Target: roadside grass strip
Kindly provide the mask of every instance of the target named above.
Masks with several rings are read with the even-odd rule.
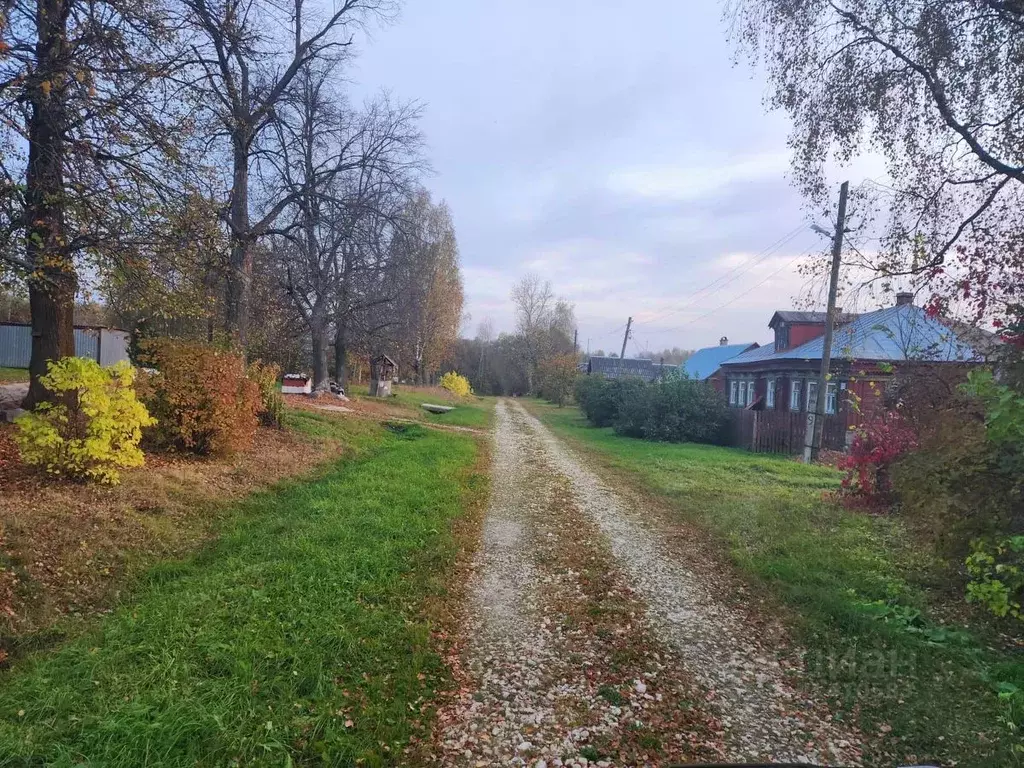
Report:
[[[352,419],[347,423],[305,413],[294,415],[292,423],[311,434],[341,435],[352,448],[350,455],[310,480],[289,483],[245,500],[230,517],[220,538],[196,556],[152,568],[129,600],[93,630],[55,652],[37,654],[16,665],[0,682],[0,763],[7,765],[153,766],[330,764],[375,766],[400,762],[403,747],[426,728],[434,689],[445,681],[445,671],[431,644],[426,604],[442,592],[457,549],[449,526],[477,478],[469,471],[477,448],[471,438],[410,425],[395,431]]]

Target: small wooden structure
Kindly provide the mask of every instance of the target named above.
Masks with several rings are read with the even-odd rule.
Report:
[[[392,382],[396,374],[397,367],[394,361],[386,355],[382,354],[371,361],[371,367],[370,396],[385,398],[391,395]]]

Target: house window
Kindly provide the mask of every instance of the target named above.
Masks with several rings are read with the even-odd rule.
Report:
[[[729,404],[734,406],[737,405],[738,397],[738,391],[739,383],[733,379],[730,384]]]
[[[746,403],[749,407],[754,402],[756,394],[756,382],[752,380],[747,382],[747,394]]]
[[[790,338],[789,327],[784,323],[780,323],[775,332],[775,348],[777,352],[785,351],[789,346],[789,336]]]
[[[814,380],[809,380],[807,383],[807,412],[816,412],[817,404],[817,400],[818,382]]]
[[[835,414],[837,411],[837,396],[838,388],[836,383],[828,383],[826,389],[826,401],[825,406],[827,414]]]
[[[776,379],[767,379],[766,400],[766,406],[773,409],[775,408],[776,390]]]
[[[802,403],[802,381],[794,378],[791,383],[791,387],[790,410],[795,411],[800,411]]]

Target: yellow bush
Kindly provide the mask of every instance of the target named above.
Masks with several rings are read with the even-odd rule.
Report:
[[[42,403],[32,412],[17,419],[15,438],[24,461],[31,465],[42,466],[52,475],[111,484],[119,482],[118,468],[144,465],[144,455],[139,448],[142,428],[156,424],[144,405],[137,400],[133,387],[135,371],[127,362],[103,369],[96,361],[80,358],[65,358],[49,364],[48,373],[40,381],[56,397],[56,403]]]
[[[468,379],[454,371],[450,371],[442,376],[439,382],[440,386],[454,395],[460,397],[466,397],[472,394],[472,388]]]

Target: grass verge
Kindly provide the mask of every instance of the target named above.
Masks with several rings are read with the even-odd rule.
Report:
[[[485,429],[491,424],[495,398],[473,396],[458,399],[439,387],[423,387],[395,386],[392,397],[381,401],[361,395],[360,399],[385,403],[409,418],[434,424]],[[421,403],[432,403],[454,407],[452,411],[441,414],[428,413],[421,407]]]
[[[655,443],[620,437],[609,430],[589,427],[576,408],[559,409],[531,401],[530,408],[556,432],[595,457],[608,470],[643,493],[667,503],[668,516],[708,531],[751,582],[763,585],[789,608],[790,625],[807,649],[807,668],[811,678],[829,694],[835,711],[854,720],[870,740],[866,765],[935,760],[965,766],[1013,765],[1013,734],[1002,725],[997,687],[1000,682],[1021,683],[1024,667],[1010,652],[996,650],[987,626],[944,625],[934,618],[942,607],[927,589],[928,555],[916,549],[898,519],[851,513],[823,498],[838,485],[839,475],[827,467],[809,467],[792,460],[703,445]]]
[[[341,436],[354,447],[348,458],[324,470],[313,480],[288,483],[244,501],[227,517],[218,540],[195,557],[151,568],[132,598],[95,629],[55,652],[30,656],[5,675],[0,692],[0,762],[6,765],[287,765],[305,763],[381,765],[395,763],[429,711],[432,690],[445,676],[430,640],[431,623],[423,614],[424,604],[441,591],[457,550],[450,523],[482,480],[470,471],[477,448],[470,437],[404,425],[389,429],[366,422],[299,413],[293,423],[310,434]]]
[[[27,369],[12,368],[0,366],[0,384],[11,383],[25,382],[29,381],[29,373]]]

